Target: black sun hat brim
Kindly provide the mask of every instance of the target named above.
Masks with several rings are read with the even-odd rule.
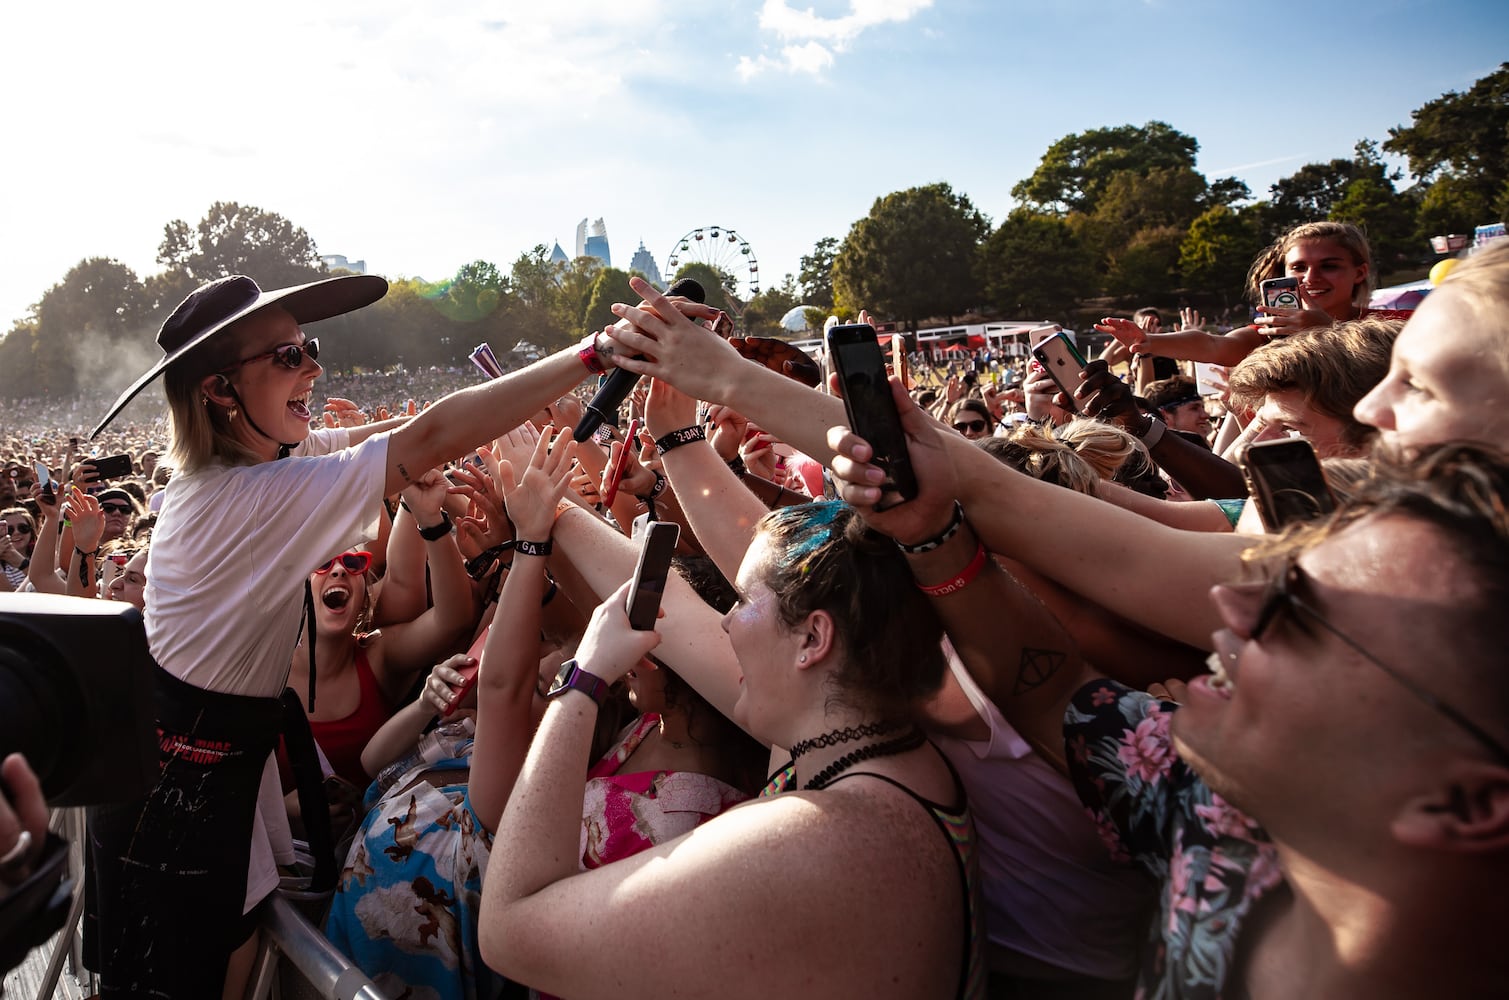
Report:
[[[376,275],[343,275],[300,285],[263,292],[249,277],[237,276],[220,281],[245,281],[250,296],[238,307],[214,319],[171,350],[118,397],[105,416],[88,435],[92,440],[148,385],[176,361],[193,351],[236,322],[264,308],[276,304],[290,313],[299,324],[310,323],[344,314],[369,305],[383,297],[388,289],[387,280]],[[203,286],[175,310],[169,324],[193,297],[204,291]]]

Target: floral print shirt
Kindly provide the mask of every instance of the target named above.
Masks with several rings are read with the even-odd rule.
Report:
[[[1259,826],[1216,794],[1179,758],[1170,740],[1169,723],[1177,706],[1103,678],[1079,689],[1066,712],[1064,730],[1070,777],[1114,858],[1134,861],[1160,883],[1159,910],[1150,928],[1136,996],[1150,1000],[1214,1000],[1222,996],[1242,928],[1257,901],[1283,881],[1275,849]]]

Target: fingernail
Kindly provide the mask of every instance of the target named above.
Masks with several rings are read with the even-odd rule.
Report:
[[[884,482],[885,476],[884,472],[879,469],[873,468],[866,470],[865,477],[868,482],[879,484]]]

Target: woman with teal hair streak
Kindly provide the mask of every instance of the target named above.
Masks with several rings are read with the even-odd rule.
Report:
[[[494,855],[486,876],[480,929],[483,957],[508,978],[555,995],[715,995],[733,997],[976,997],[982,994],[972,828],[959,779],[911,720],[910,704],[943,681],[942,629],[894,542],[872,532],[851,508],[835,501],[779,509],[760,520],[734,581],[739,603],[722,619],[673,577],[667,584],[664,616],[653,631],[633,631],[623,610],[627,583],[597,607],[577,653],[577,670],[611,684],[651,650],[772,751],[779,768],[760,798],[714,818],[686,835],[593,871],[578,872],[565,846],[579,837],[582,782],[597,707],[590,693],[574,687],[551,700],[497,832],[510,851]],[[554,540],[601,594],[626,574],[634,546],[586,513],[570,509],[556,522]]]

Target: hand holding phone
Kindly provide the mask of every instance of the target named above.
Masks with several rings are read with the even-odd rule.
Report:
[[[1265,307],[1272,308],[1301,309],[1303,307],[1299,291],[1299,278],[1290,276],[1263,280],[1260,284],[1262,303]]]
[[[479,678],[481,661],[487,638],[492,626],[488,625],[477,637],[467,653],[468,663],[455,668],[462,677],[462,684],[455,689],[442,714],[447,717],[451,716],[474,689]]]
[[[1079,387],[1086,362],[1066,333],[1061,330],[1050,335],[1032,348],[1032,355],[1068,399],[1068,409],[1079,412],[1074,400],[1074,392]]]
[[[664,590],[679,537],[679,527],[675,522],[655,521],[649,523],[640,541],[641,546],[635,571],[627,597],[625,610],[632,628],[641,631],[653,629],[658,615]]]
[[[92,466],[96,473],[95,482],[130,476],[134,470],[133,462],[129,453],[105,457],[89,459],[84,464]]]
[[[906,438],[886,374],[885,360],[873,328],[866,324],[833,326],[827,333],[827,352],[840,377],[850,429],[869,444],[873,452],[871,462],[886,474],[880,501],[875,506],[879,511],[917,497],[918,486],[907,449]]]

